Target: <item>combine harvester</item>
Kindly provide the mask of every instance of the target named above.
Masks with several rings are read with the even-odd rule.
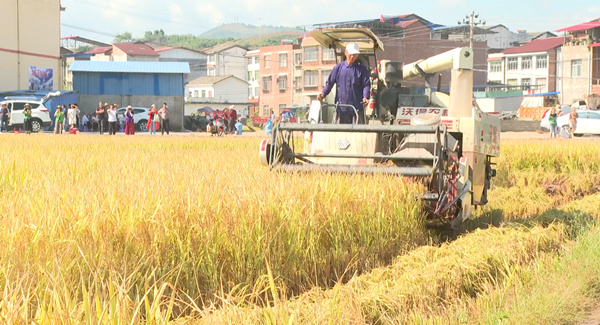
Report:
[[[496,174],[492,158],[500,155],[500,120],[481,111],[473,99],[473,51],[469,48],[459,48],[406,65],[388,60],[377,61],[376,51],[383,51],[383,44],[370,30],[361,28],[345,28],[310,32],[323,47],[335,49],[338,57],[342,57],[346,45],[351,42],[358,43],[361,49],[360,60],[371,70],[371,102],[366,112],[366,124],[335,124],[326,122],[336,120],[328,115],[337,108],[333,105],[314,102],[309,111],[309,123],[278,123],[271,139],[262,141],[259,155],[262,163],[274,170],[289,171],[318,171],[352,173],[381,173],[416,178],[424,182],[427,191],[420,196],[427,212],[427,224],[431,227],[457,227],[470,216],[472,207],[486,204],[491,181]],[[433,74],[451,69],[451,85],[450,94],[430,91],[430,80]],[[401,86],[402,80],[425,77],[426,90],[424,95],[411,95],[409,89]]]

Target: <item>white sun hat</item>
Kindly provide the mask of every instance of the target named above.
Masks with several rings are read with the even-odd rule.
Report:
[[[349,43],[346,47],[346,52],[347,50],[348,54],[359,54],[360,52],[359,45],[356,43]]]

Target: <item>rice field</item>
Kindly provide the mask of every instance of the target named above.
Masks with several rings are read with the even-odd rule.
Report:
[[[55,136],[39,134],[30,136],[8,135],[0,137],[5,154],[0,156],[0,216],[3,226],[0,230],[0,319],[7,323],[68,324],[174,323],[355,323],[423,321],[440,314],[447,300],[461,299],[483,291],[514,265],[526,266],[542,256],[558,254],[579,229],[575,223],[546,213],[600,191],[600,152],[595,141],[505,141],[489,205],[477,211],[475,220],[465,225],[465,231],[494,224],[504,227],[468,233],[451,243],[440,245],[437,236],[426,231],[418,202],[413,198],[422,188],[416,183],[394,177],[375,175],[288,174],[271,172],[259,165],[257,156],[258,138],[137,137]],[[494,241],[499,249],[477,250]],[[407,298],[399,302],[390,298],[397,295]],[[507,227],[506,223],[520,223],[520,227]],[[457,263],[467,255],[470,260]]]

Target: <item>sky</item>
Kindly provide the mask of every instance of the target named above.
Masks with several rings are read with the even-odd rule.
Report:
[[[162,29],[167,34],[189,34],[198,35],[220,25],[230,23],[242,23],[258,26],[274,26],[301,27],[311,31],[313,24],[370,19],[377,19],[382,15],[398,15],[414,13],[432,22],[443,25],[452,26],[473,12],[477,13],[480,19],[486,21],[486,25],[503,24],[511,30],[526,30],[530,32],[552,31],[565,27],[600,18],[600,0],[572,0],[568,1],[540,0],[506,0],[500,1],[478,0],[432,0],[410,1],[388,0],[210,0],[61,0],[61,5],[67,9],[61,14],[61,36],[80,36],[110,43],[116,35],[128,31],[135,37],[142,37],[145,31]]]

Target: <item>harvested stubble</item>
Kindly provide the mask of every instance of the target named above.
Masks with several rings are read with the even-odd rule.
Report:
[[[418,187],[394,177],[314,174],[283,174],[270,172],[257,163],[257,139],[87,137],[36,135],[25,137],[16,135],[2,137],[3,152],[9,153],[0,157],[0,208],[3,227],[0,231],[0,275],[3,292],[1,317],[11,323],[34,321],[47,324],[69,322],[103,323],[163,320],[197,310],[205,303],[222,303],[214,298],[233,291],[241,295],[258,290],[253,286],[261,281],[269,266],[278,283],[292,294],[317,286],[331,286],[345,274],[355,274],[391,262],[393,257],[427,241],[418,205],[413,196]]]

